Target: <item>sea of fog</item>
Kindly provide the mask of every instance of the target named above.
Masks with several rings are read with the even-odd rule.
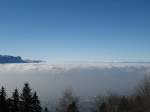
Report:
[[[22,88],[24,83],[28,82],[34,91],[35,89],[39,95],[41,100],[44,101],[48,101],[60,97],[65,89],[70,88],[72,88],[76,95],[82,98],[83,97],[93,97],[100,94],[104,94],[108,92],[115,92],[121,94],[127,94],[143,79],[145,75],[149,75],[150,73],[150,64],[148,63],[101,63],[67,64],[52,64],[43,63],[39,64],[0,64],[0,86],[3,86],[2,85],[7,88],[7,92],[9,96],[11,92],[12,92],[14,88],[19,88],[20,92]]]

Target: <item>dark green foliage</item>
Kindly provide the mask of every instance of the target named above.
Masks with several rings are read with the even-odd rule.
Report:
[[[32,102],[33,108],[33,112],[41,112],[42,110],[39,99],[38,98],[37,93],[35,92],[32,99],[34,101]]]
[[[11,109],[11,111],[14,112],[19,112],[20,110],[20,103],[19,96],[20,98],[18,90],[16,88],[15,91],[13,93],[12,98],[12,102],[10,102],[11,104],[10,103]]]
[[[104,102],[100,105],[99,110],[99,112],[107,112],[107,107],[105,102]]]
[[[0,90],[0,112],[42,112],[42,108],[40,104],[40,99],[39,101],[36,91],[33,95],[31,89],[29,86],[30,85],[26,83],[25,85],[24,83],[24,88],[23,88],[21,96],[19,94],[18,89],[15,89],[13,93],[12,92],[12,97],[7,99],[6,94],[5,88],[3,86]]]
[[[66,112],[79,112],[78,109],[77,105],[75,101],[72,102],[72,103],[68,105],[67,110]]]
[[[33,108],[32,101],[33,103],[32,99],[32,95],[31,88],[30,88],[28,83],[25,83],[24,86],[23,91],[22,89],[21,99],[23,103],[22,112],[33,112]]]
[[[118,112],[128,112],[130,110],[129,105],[128,99],[126,97],[122,97],[120,101],[120,104],[118,106]]]
[[[6,97],[6,92],[4,87],[2,87],[0,91],[0,112],[8,112],[9,111],[7,102]]]
[[[77,99],[73,93],[72,89],[66,89],[63,94],[62,98],[60,98],[59,103],[59,105],[56,111],[59,112],[78,112],[77,101]]]

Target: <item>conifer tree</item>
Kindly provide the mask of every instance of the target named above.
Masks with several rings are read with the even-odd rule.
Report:
[[[69,104],[66,112],[79,112],[78,109],[77,104],[74,100],[71,104]]]
[[[62,98],[60,98],[59,103],[59,105],[56,111],[61,112],[66,112],[68,109],[68,112],[69,112],[70,109],[77,108],[76,104],[77,106],[77,97],[73,94],[73,90],[69,88],[70,89],[66,89],[63,94]]]
[[[14,89],[16,90],[13,92],[12,98],[11,111],[14,112],[19,112],[20,108],[19,110],[20,106],[19,95],[18,89]]]
[[[100,105],[99,110],[98,112],[107,112],[107,107],[105,102],[104,102]]]
[[[6,92],[4,87],[2,87],[0,91],[0,112],[8,112],[9,111],[8,108],[6,96]]]
[[[128,112],[129,111],[129,107],[128,100],[126,97],[122,97],[118,108],[118,112]]]
[[[33,112],[33,105],[32,94],[31,89],[28,83],[26,83],[25,82],[24,87],[22,91],[21,97],[23,105],[22,106],[22,112]]]
[[[36,91],[33,96],[33,100],[32,98],[33,102],[32,101],[33,108],[33,112],[41,112],[42,110],[41,104],[40,103],[40,99],[39,101]]]

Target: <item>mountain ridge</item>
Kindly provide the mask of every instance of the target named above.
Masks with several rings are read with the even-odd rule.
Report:
[[[39,63],[44,61],[40,60],[26,60],[22,59],[22,57],[21,56],[17,56],[5,55],[0,55],[0,64],[11,63]]]

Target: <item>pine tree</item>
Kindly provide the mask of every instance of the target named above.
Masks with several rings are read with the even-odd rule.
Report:
[[[33,96],[33,97],[32,101],[33,100],[32,104],[33,102],[32,106],[33,104],[33,112],[41,112],[42,110],[42,108],[40,104],[40,99],[39,101],[36,91]]]
[[[0,112],[8,112],[9,111],[7,103],[6,94],[5,88],[3,86],[0,91]]]
[[[33,112],[33,104],[32,95],[31,88],[30,88],[28,83],[26,83],[25,82],[24,87],[22,91],[21,97],[22,101],[22,112]]]
[[[69,105],[66,112],[79,112],[78,109],[77,105],[75,101],[74,101],[70,104]]]
[[[100,105],[99,110],[99,112],[107,112],[107,107],[105,102],[104,102]]]
[[[12,98],[11,111],[14,112],[19,112],[19,107],[20,109],[19,105],[20,107],[19,94],[18,89],[14,89],[16,90],[13,92]]]
[[[128,112],[129,111],[129,107],[128,100],[126,97],[122,97],[118,108],[118,112]]]
[[[77,97],[73,94],[73,90],[69,88],[70,89],[67,89],[65,90],[63,95],[61,99],[60,97],[58,108],[55,110],[58,112],[66,112],[67,109],[68,111],[69,112],[70,108],[75,108],[71,106],[75,106],[78,107],[76,105],[77,101]],[[75,105],[73,105],[74,103],[75,101]]]

